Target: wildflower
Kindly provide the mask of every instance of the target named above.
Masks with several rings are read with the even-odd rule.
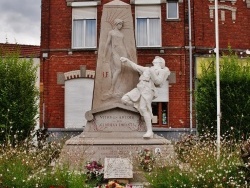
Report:
[[[104,174],[103,169],[103,165],[100,163],[96,161],[91,161],[93,162],[88,162],[86,166],[85,166],[87,170],[88,170],[86,174],[87,174],[87,181],[89,181],[93,179],[95,179],[100,182],[101,181],[102,181]]]

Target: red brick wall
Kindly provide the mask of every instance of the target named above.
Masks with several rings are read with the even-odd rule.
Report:
[[[66,72],[74,70],[79,70],[81,65],[86,65],[88,69],[94,70],[95,68],[96,57],[93,52],[90,52],[89,55],[81,54],[75,54],[71,56],[67,56],[67,52],[50,52],[50,59],[44,61],[45,69],[47,69],[44,79],[44,101],[46,106],[45,113],[45,120],[49,128],[63,128],[64,126],[64,85],[57,85],[57,72]]]
[[[237,9],[236,14],[236,20],[234,24],[232,20],[232,15],[231,11],[225,9],[225,19],[224,24],[220,18],[220,9],[218,13],[219,15],[219,42],[220,48],[227,48],[229,43],[233,48],[240,49],[246,49],[250,47],[250,20],[249,22],[250,14],[250,8],[247,8],[246,2],[242,1],[237,1],[235,5],[232,5],[231,2],[223,2],[225,3],[220,2],[217,4],[222,5],[226,5],[238,8]],[[214,5],[214,2],[211,3],[207,0],[200,0],[198,1],[194,1],[194,18],[195,46],[211,47],[215,47],[215,26],[214,19],[211,19],[209,15],[209,5]]]
[[[41,38],[41,45],[42,53],[49,53],[49,58],[42,58],[41,77],[41,81],[44,87],[41,91],[41,123],[43,123],[43,118],[42,104],[45,103],[45,122],[44,126],[48,128],[64,128],[64,85],[57,85],[57,73],[79,69],[81,65],[86,65],[87,69],[95,70],[97,56],[94,51],[88,51],[84,50],[74,51],[72,55],[68,55],[68,51],[71,47],[71,7],[66,6],[66,0],[42,0],[42,15]],[[151,62],[156,55],[160,56],[166,59],[166,63],[170,70],[176,72],[176,83],[172,84],[170,88],[169,117],[169,126],[173,128],[189,127],[189,100],[188,96],[189,86],[189,77],[188,54],[185,48],[188,33],[186,32],[185,21],[187,16],[185,6],[187,6],[185,2],[180,3],[180,21],[173,21],[175,22],[166,21],[166,5],[162,3],[162,46],[164,50],[164,53],[160,53],[160,49],[138,49],[138,64],[145,65]],[[100,31],[99,32],[102,9],[102,6],[98,6],[98,40]],[[104,0],[102,3],[110,2],[110,0]],[[134,5],[132,5],[132,10],[134,13]],[[127,0],[123,1],[128,3],[131,1]]]

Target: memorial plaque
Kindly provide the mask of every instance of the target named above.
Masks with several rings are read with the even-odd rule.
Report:
[[[104,178],[107,179],[116,179],[114,178],[121,179],[129,179],[133,178],[132,163],[128,158],[105,158],[104,167]]]

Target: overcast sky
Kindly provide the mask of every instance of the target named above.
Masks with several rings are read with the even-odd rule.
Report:
[[[7,38],[8,43],[28,44],[33,45],[40,45],[40,31],[41,13],[40,9],[41,5],[41,0],[0,0],[0,43],[5,43]]]

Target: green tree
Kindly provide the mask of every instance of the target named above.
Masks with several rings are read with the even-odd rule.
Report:
[[[34,129],[38,112],[38,96],[39,92],[35,85],[36,81],[36,77],[37,67],[33,63],[33,59],[20,59],[18,51],[13,53],[3,53],[3,50],[1,48],[0,63],[0,142],[6,141],[10,141],[12,144],[23,140],[30,135],[30,132]]]
[[[221,121],[221,134],[233,136],[239,140],[242,136],[249,136],[250,130],[250,64],[250,60],[249,58],[244,61],[240,60],[229,48],[229,55],[223,55],[220,59],[220,77],[221,109],[222,114]],[[199,80],[197,85],[196,96],[196,108],[198,124],[198,129],[199,133],[201,133],[208,130],[212,133],[216,133],[217,122],[216,91],[216,78],[215,59],[213,58],[207,62],[203,62],[202,69],[202,74]]]

